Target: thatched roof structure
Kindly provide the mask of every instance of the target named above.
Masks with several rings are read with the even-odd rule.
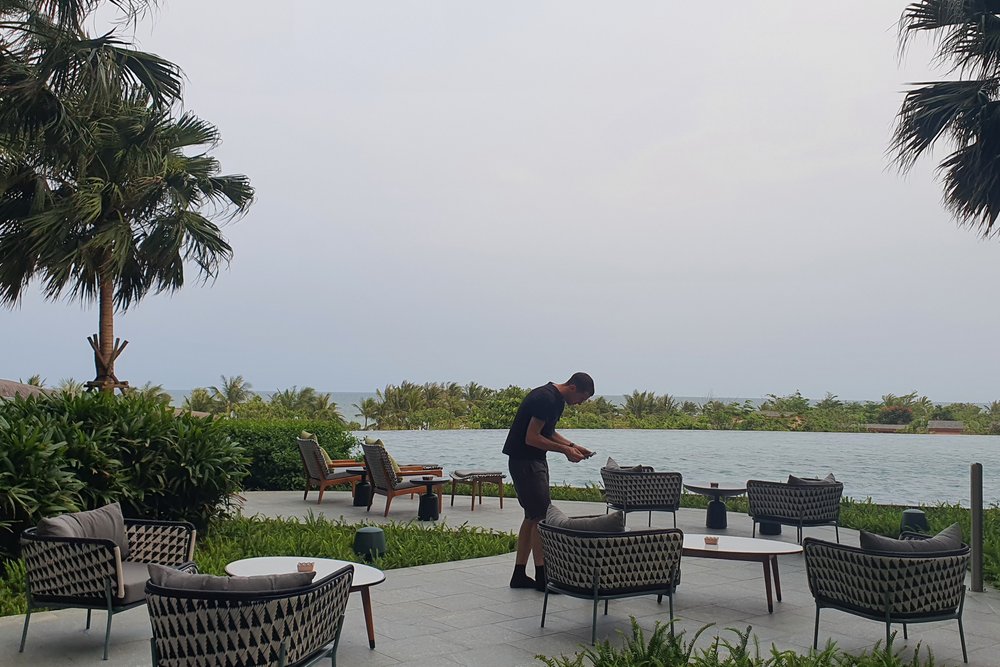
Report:
[[[40,396],[47,393],[43,388],[31,385],[13,381],[0,379],[0,398],[12,398],[18,395],[25,397],[37,395]]]

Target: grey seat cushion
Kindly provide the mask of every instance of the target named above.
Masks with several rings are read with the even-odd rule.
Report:
[[[315,576],[315,572],[298,572],[244,577],[238,576],[219,576],[204,574],[194,574],[155,564],[148,564],[149,578],[153,584],[166,588],[185,590],[203,590],[237,592],[258,592],[262,593],[300,588],[311,584]]]
[[[837,481],[832,473],[830,473],[824,478],[801,478],[790,474],[786,483],[790,485],[807,485],[830,484],[836,483]]]
[[[77,538],[94,538],[111,539],[120,547],[122,561],[126,560],[130,552],[128,539],[120,504],[115,502],[94,510],[64,514],[54,517],[42,519],[37,526],[36,535],[43,536]]]
[[[545,523],[552,526],[566,528],[574,530],[593,532],[624,532],[625,528],[624,514],[621,510],[602,515],[575,517],[569,517],[553,504],[550,504],[545,517]]]
[[[505,477],[504,473],[497,471],[471,470],[455,470],[451,472],[451,476],[458,479],[470,477]]]
[[[146,563],[142,563],[127,561],[122,563],[125,597],[121,600],[125,605],[143,600],[145,596],[144,591],[146,582],[149,578],[148,568]]]
[[[959,523],[954,523],[943,530],[933,537],[925,539],[899,540],[871,533],[864,530],[860,531],[860,545],[863,550],[903,554],[950,551],[962,548],[962,532]]]

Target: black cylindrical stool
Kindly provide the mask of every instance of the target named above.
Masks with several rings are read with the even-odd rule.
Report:
[[[382,528],[371,526],[359,528],[355,535],[353,550],[357,554],[362,556],[367,560],[371,560],[376,557],[384,555],[386,551],[386,540]]]
[[[922,532],[926,533],[930,531],[927,519],[924,512],[919,509],[912,508],[903,510],[900,529],[901,532],[908,531]]]

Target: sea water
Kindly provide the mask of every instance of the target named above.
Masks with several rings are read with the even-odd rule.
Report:
[[[685,482],[743,485],[747,479],[784,481],[788,475],[822,477],[830,473],[844,483],[844,495],[859,500],[870,498],[876,503],[915,504],[959,503],[968,507],[970,495],[970,464],[981,463],[984,467],[984,499],[987,504],[1000,503],[1000,436],[891,434],[609,429],[605,430],[563,429],[559,433],[596,452],[595,457],[573,465],[561,454],[548,453],[552,483],[579,486],[601,483],[599,468],[612,456],[620,465],[649,465],[660,471],[681,471]],[[506,430],[360,431],[354,435],[381,437],[399,462],[438,463],[447,469],[472,469],[507,470],[507,457],[501,453]]]

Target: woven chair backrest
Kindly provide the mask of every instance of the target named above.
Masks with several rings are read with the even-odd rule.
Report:
[[[606,493],[607,502],[619,507],[644,507],[679,508],[683,485],[681,472],[673,472],[634,471],[609,468],[602,468],[601,473]]]
[[[319,450],[319,446],[316,441],[309,439],[297,438],[298,446],[306,474],[311,479],[317,479],[321,480],[326,478],[329,472],[326,468],[325,462]]]
[[[286,665],[306,664],[318,656],[317,652],[334,642],[346,608],[354,567],[349,565],[305,588],[256,594],[198,590],[188,591],[161,588],[150,583],[145,588],[155,650],[161,667],[181,667],[189,665],[277,665],[283,650]]]
[[[866,552],[858,548],[807,538],[803,541],[804,557],[810,590],[816,599],[831,601],[881,615],[888,610],[892,615],[930,616],[955,611],[962,601],[966,571],[970,558],[970,549],[966,544],[959,550],[944,552],[894,554]]]
[[[751,516],[776,517],[807,521],[838,520],[843,487],[842,482],[801,485],[792,485],[787,483],[756,480],[747,480],[747,492],[749,512]]]
[[[672,586],[680,562],[683,544],[683,532],[676,529],[659,529],[614,533],[596,533],[551,527],[543,522],[539,526],[545,561],[547,578],[553,582],[578,590],[594,590],[595,584],[598,592],[642,590],[651,588]]]
[[[383,446],[362,444],[367,467],[373,484],[377,489],[394,490],[399,486],[399,480],[394,473],[388,458],[388,454]]]

